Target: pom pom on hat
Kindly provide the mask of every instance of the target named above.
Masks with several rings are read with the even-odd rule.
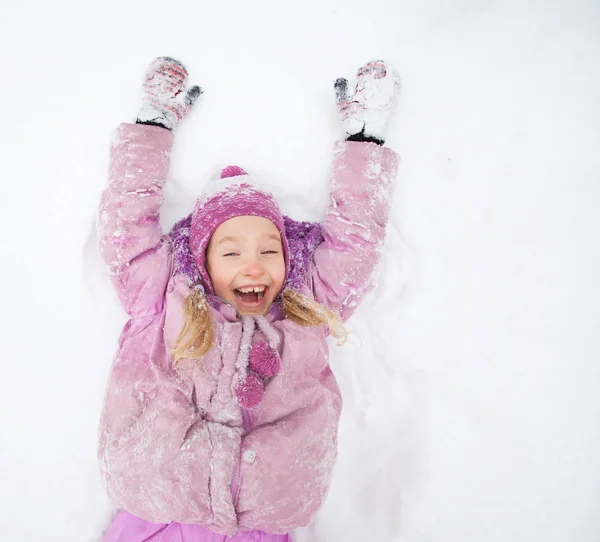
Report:
[[[221,173],[220,178],[223,179],[243,175],[247,175],[247,172],[239,166],[231,165],[224,168]]]

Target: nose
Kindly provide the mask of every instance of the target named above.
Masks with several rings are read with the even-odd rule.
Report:
[[[251,277],[259,277],[264,273],[264,269],[259,259],[255,257],[251,257],[246,260],[242,273],[246,276]]]

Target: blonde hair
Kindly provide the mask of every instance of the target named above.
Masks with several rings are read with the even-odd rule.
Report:
[[[175,366],[182,358],[201,358],[210,350],[214,341],[214,332],[205,295],[200,289],[194,289],[186,298],[184,304],[184,325],[176,341],[171,353]],[[286,317],[303,326],[327,325],[331,333],[338,341],[339,346],[347,340],[347,332],[340,317],[336,312],[329,309],[310,298],[292,289],[288,288],[282,292],[283,310]]]

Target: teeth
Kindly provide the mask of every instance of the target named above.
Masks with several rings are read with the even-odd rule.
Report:
[[[255,287],[248,287],[238,288],[239,291],[245,293],[255,292],[260,293],[264,292],[265,288],[264,286],[259,286]]]

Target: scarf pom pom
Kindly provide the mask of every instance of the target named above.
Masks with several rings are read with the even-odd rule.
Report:
[[[263,397],[264,391],[264,386],[262,381],[257,375],[250,373],[235,389],[235,393],[239,404],[243,407],[248,409],[253,407],[260,403]]]
[[[249,365],[252,370],[264,378],[269,378],[278,374],[280,369],[281,363],[280,357],[277,351],[273,350],[265,341],[259,341],[252,345],[249,357]]]

